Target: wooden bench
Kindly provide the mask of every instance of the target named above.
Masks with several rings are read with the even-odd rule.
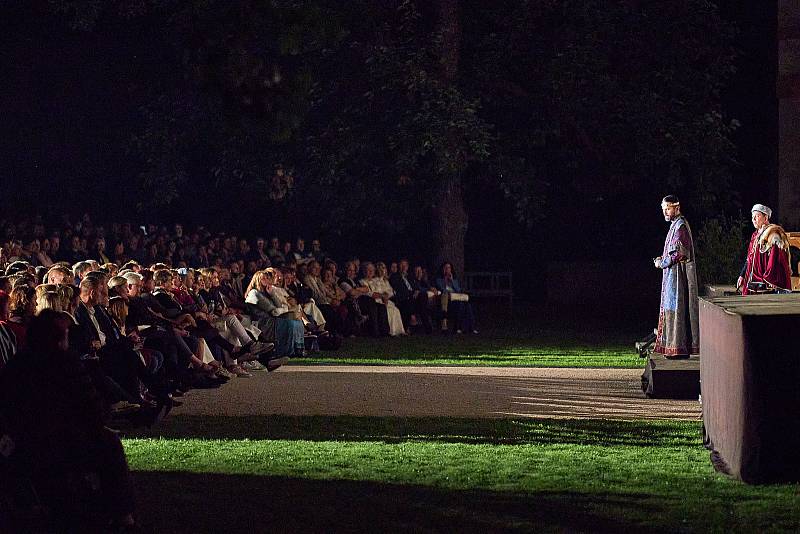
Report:
[[[472,296],[477,297],[491,297],[508,298],[509,310],[513,314],[513,278],[511,272],[465,272],[463,282],[463,290]]]

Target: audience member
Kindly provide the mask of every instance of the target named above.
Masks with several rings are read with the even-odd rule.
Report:
[[[291,305],[274,284],[277,277],[277,271],[271,267],[254,274],[246,290],[246,301],[248,314],[254,319],[267,340],[274,342],[276,354],[280,357],[303,355],[305,351],[304,336],[304,327],[300,317],[300,312],[297,304]]]
[[[368,261],[363,264],[362,269],[364,277],[359,282],[364,286],[368,287],[370,291],[370,296],[373,298],[377,308],[387,315],[388,329],[387,335],[396,336],[402,334],[406,334],[399,311],[395,305],[390,299],[395,295],[388,281],[381,275],[376,276],[376,266],[371,262]],[[383,265],[383,273],[385,274],[385,265]]]
[[[376,302],[369,287],[360,282],[356,282],[355,278],[358,272],[357,263],[349,260],[345,265],[345,274],[339,281],[339,286],[347,296],[347,302],[351,314],[358,319],[358,323],[366,327],[368,334],[375,337],[389,334],[388,318],[385,306]]]
[[[400,310],[404,325],[411,327],[415,322],[422,325],[426,333],[430,334],[432,330],[431,318],[428,309],[428,296],[426,290],[423,290],[416,278],[409,275],[409,261],[403,257],[398,264],[398,271],[391,275],[389,281],[395,292],[396,305]]]
[[[468,295],[462,292],[458,279],[454,276],[452,264],[445,261],[440,270],[440,277],[436,279],[436,286],[441,294],[442,330],[448,330],[447,320],[451,320],[451,326],[458,335],[464,331],[476,333],[474,316]]]
[[[14,288],[10,294],[8,307],[9,311],[9,317],[6,325],[14,334],[16,338],[17,347],[24,347],[26,344],[26,333],[28,324],[30,320],[34,315],[36,310],[36,290],[25,283]]]
[[[30,322],[30,343],[24,351],[12,357],[0,376],[0,413],[15,447],[14,461],[29,477],[35,486],[40,499],[54,511],[60,527],[67,531],[88,529],[85,521],[90,509],[95,511],[93,531],[104,531],[133,526],[134,495],[124,451],[118,436],[106,428],[107,416],[100,396],[77,356],[69,350],[68,329],[71,321],[68,316],[53,310],[44,310]],[[95,480],[100,489],[91,495],[100,501],[90,508],[75,505],[89,496],[75,493],[79,488],[72,485],[76,480]]]

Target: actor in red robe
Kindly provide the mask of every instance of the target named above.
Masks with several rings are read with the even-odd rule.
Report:
[[[751,237],[746,261],[742,274],[737,282],[737,287],[741,287],[742,295],[747,295],[762,289],[766,291],[781,293],[791,293],[791,272],[789,264],[789,246],[788,237],[781,226],[769,223],[769,219],[772,213],[771,209],[761,204],[755,204],[752,209],[752,219],[755,230]]]

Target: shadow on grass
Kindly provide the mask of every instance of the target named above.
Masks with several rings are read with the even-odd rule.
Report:
[[[507,532],[559,531],[623,532],[627,529],[649,532],[667,531],[654,525],[642,524],[642,520],[658,514],[651,501],[642,496],[587,495],[576,493],[540,493],[531,495],[486,491],[459,491],[355,481],[327,481],[263,476],[150,472],[133,472],[134,482],[139,489],[137,514],[145,532],[227,532],[375,532],[388,531]]]
[[[464,419],[440,417],[422,418],[335,416],[287,416],[281,415],[236,417],[179,415],[172,417],[156,429],[131,432],[125,437],[152,438],[247,439],[258,440],[361,441],[378,441],[392,443],[407,441],[484,444],[567,444],[613,446],[700,446],[700,426],[698,422],[659,421],[581,420],[551,420]]]

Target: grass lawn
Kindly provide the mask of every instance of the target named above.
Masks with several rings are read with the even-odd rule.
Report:
[[[175,417],[167,421],[154,436],[130,436],[124,443],[138,486],[151,488],[140,497],[140,516],[153,530],[174,532],[328,530],[575,531],[736,532],[800,530],[800,493],[797,485],[748,486],[715,474],[699,439],[699,422],[572,420],[470,420],[443,418],[415,419],[359,417]]]
[[[345,339],[341,349],[333,352],[319,352],[312,357],[293,359],[294,364],[438,365],[560,367],[596,367],[641,368],[645,363],[633,349],[633,343],[649,331],[638,316],[633,320],[567,317],[549,310],[539,310],[526,304],[516,304],[514,317],[509,316],[507,310],[496,311],[490,314],[492,321],[485,320],[480,334],[445,335],[440,333],[415,335],[408,337],[375,339],[371,338]]]
[[[345,339],[340,350],[333,352],[321,352],[308,358],[296,358],[291,361],[296,364],[324,364],[433,365],[561,367],[601,367],[638,368],[644,366],[644,361],[633,350],[632,346],[613,345],[591,346],[567,342],[550,341],[534,338],[482,335],[444,336],[440,335],[374,339],[370,338]]]

